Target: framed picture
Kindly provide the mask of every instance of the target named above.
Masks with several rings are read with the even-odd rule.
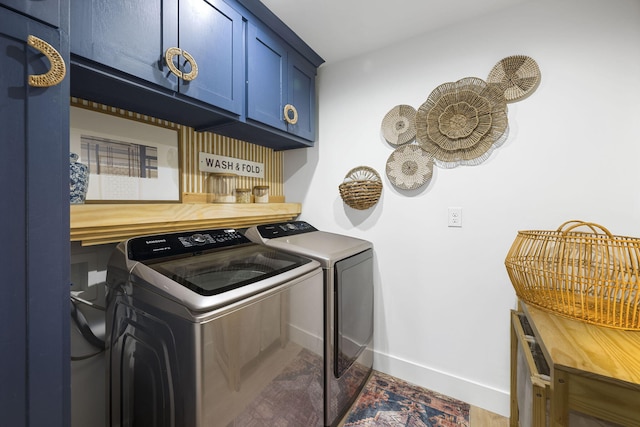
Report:
[[[78,162],[88,165],[89,173],[89,182],[86,201],[114,202],[143,201],[180,202],[178,131],[87,109],[71,106],[70,110],[70,151],[79,155]]]

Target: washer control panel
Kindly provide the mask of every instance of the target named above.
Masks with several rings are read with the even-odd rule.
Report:
[[[269,239],[294,235],[316,231],[318,230],[305,221],[291,221],[289,222],[277,223],[257,226],[257,229],[261,237],[265,239]]]
[[[127,243],[128,258],[133,260],[142,261],[163,257],[181,255],[242,244],[251,243],[243,234],[234,229],[215,229],[193,232],[186,232],[139,237],[130,239]]]

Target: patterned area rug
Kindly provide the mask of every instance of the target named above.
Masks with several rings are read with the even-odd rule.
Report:
[[[345,422],[344,427],[361,427],[366,426],[391,427],[469,427],[469,405],[465,403],[422,388],[376,371],[374,371],[363,391],[354,405]]]

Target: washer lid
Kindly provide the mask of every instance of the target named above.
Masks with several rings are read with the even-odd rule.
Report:
[[[306,258],[267,247],[250,243],[251,244],[184,257],[161,259],[145,263],[148,267],[160,273],[164,276],[200,295],[210,296],[219,294],[277,276],[311,262],[311,260]]]
[[[120,244],[111,261],[114,271],[124,262],[121,268],[129,275],[127,282],[132,284],[134,293],[137,286],[143,287],[177,302],[193,311],[202,311],[220,307],[295,280],[315,270],[320,271],[319,263],[308,258],[251,242],[234,229],[178,233],[134,238]]]

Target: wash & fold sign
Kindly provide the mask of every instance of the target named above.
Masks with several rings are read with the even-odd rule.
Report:
[[[231,157],[222,156],[203,152],[199,152],[199,168],[201,172],[218,173],[231,173],[244,176],[259,178],[264,178],[264,164]]]

